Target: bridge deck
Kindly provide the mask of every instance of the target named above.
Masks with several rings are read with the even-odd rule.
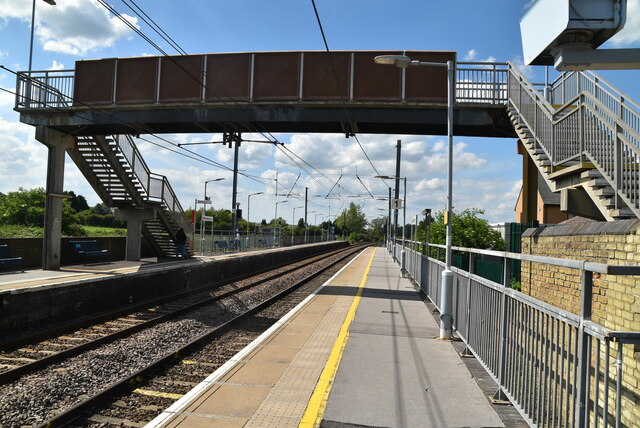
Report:
[[[447,127],[447,73],[445,67],[413,67],[408,70],[374,64],[374,56],[381,54],[398,54],[403,52],[363,51],[350,52],[342,51],[329,54],[325,52],[269,52],[193,55],[174,57],[115,58],[76,62],[76,69],[65,72],[32,72],[30,81],[25,73],[19,74],[16,107],[21,114],[21,121],[36,126],[42,125],[75,135],[226,132],[293,132],[368,133],[445,135]],[[506,113],[506,64],[488,63],[456,63],[456,98],[454,126],[455,135],[511,137],[516,136]],[[456,58],[456,52],[411,51],[406,53],[416,60],[443,63]]]

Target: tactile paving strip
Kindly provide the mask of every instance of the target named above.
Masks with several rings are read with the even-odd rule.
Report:
[[[371,254],[371,249],[365,252],[327,285],[322,293],[315,296],[303,307],[271,335],[204,391],[184,409],[175,413],[166,426],[176,427],[209,426],[224,426],[223,422],[245,423],[246,427],[288,427],[298,426],[348,312]],[[257,369],[265,372],[253,377]],[[270,378],[274,379],[269,386],[265,381]],[[335,285],[337,291],[333,294],[330,288]],[[269,376],[268,370],[274,370],[273,376]]]

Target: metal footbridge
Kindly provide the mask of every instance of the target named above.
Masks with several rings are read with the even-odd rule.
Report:
[[[442,135],[446,134],[446,69],[423,67],[400,69],[374,65],[375,55],[399,52],[358,51],[354,52],[274,52],[195,55],[176,57],[119,58],[76,62],[76,70],[18,73],[16,107],[22,122],[75,138],[76,146],[66,149],[103,201],[111,207],[158,205],[157,213],[143,230],[159,254],[170,255],[173,251],[169,238],[183,225],[183,212],[166,178],[150,173],[130,136],[148,133],[211,132],[307,132],[366,133]],[[546,88],[532,83],[512,63],[457,62],[454,116],[454,135],[519,138],[526,162],[536,173],[524,175],[525,211],[535,216],[535,194],[527,189],[536,189],[537,170],[554,192],[561,192],[561,210],[591,218],[611,220],[640,217],[640,106],[590,71],[565,73]],[[442,62],[455,59],[455,52],[417,52],[405,52],[420,61]]]

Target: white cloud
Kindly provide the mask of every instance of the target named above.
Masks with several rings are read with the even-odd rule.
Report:
[[[59,53],[82,56],[89,52],[102,48],[113,46],[117,40],[128,37],[132,34],[132,30],[118,18],[110,15],[108,11],[97,2],[82,0],[58,0],[56,6],[50,6],[41,2],[37,2],[35,31],[45,50]],[[29,24],[31,20],[31,1],[0,0],[0,18],[6,21],[10,19],[21,19]],[[139,28],[137,18],[122,13],[122,17],[129,21],[134,27]]]
[[[476,57],[477,53],[478,52],[474,49],[470,49],[464,57],[464,61],[474,61]]]
[[[63,70],[65,65],[55,60],[53,60],[51,67],[47,70],[55,70],[53,71],[59,70]]]
[[[620,32],[610,39],[611,43],[616,46],[625,46],[640,43],[640,0],[627,0],[627,7],[626,22],[624,27]]]

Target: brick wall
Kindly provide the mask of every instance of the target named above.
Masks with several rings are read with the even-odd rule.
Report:
[[[560,258],[581,260],[614,265],[640,265],[640,220],[624,220],[613,222],[598,222],[578,223],[527,230],[522,237],[522,253]],[[593,289],[593,321],[613,330],[640,331],[640,276],[619,276],[594,274]],[[536,263],[522,262],[521,281],[523,292],[548,303],[576,314],[580,314],[581,286],[580,271],[559,267],[547,266]],[[640,426],[640,346],[627,344],[624,348],[623,366],[624,370],[623,383],[623,422],[628,426]],[[614,370],[610,367],[610,375],[615,376]]]

